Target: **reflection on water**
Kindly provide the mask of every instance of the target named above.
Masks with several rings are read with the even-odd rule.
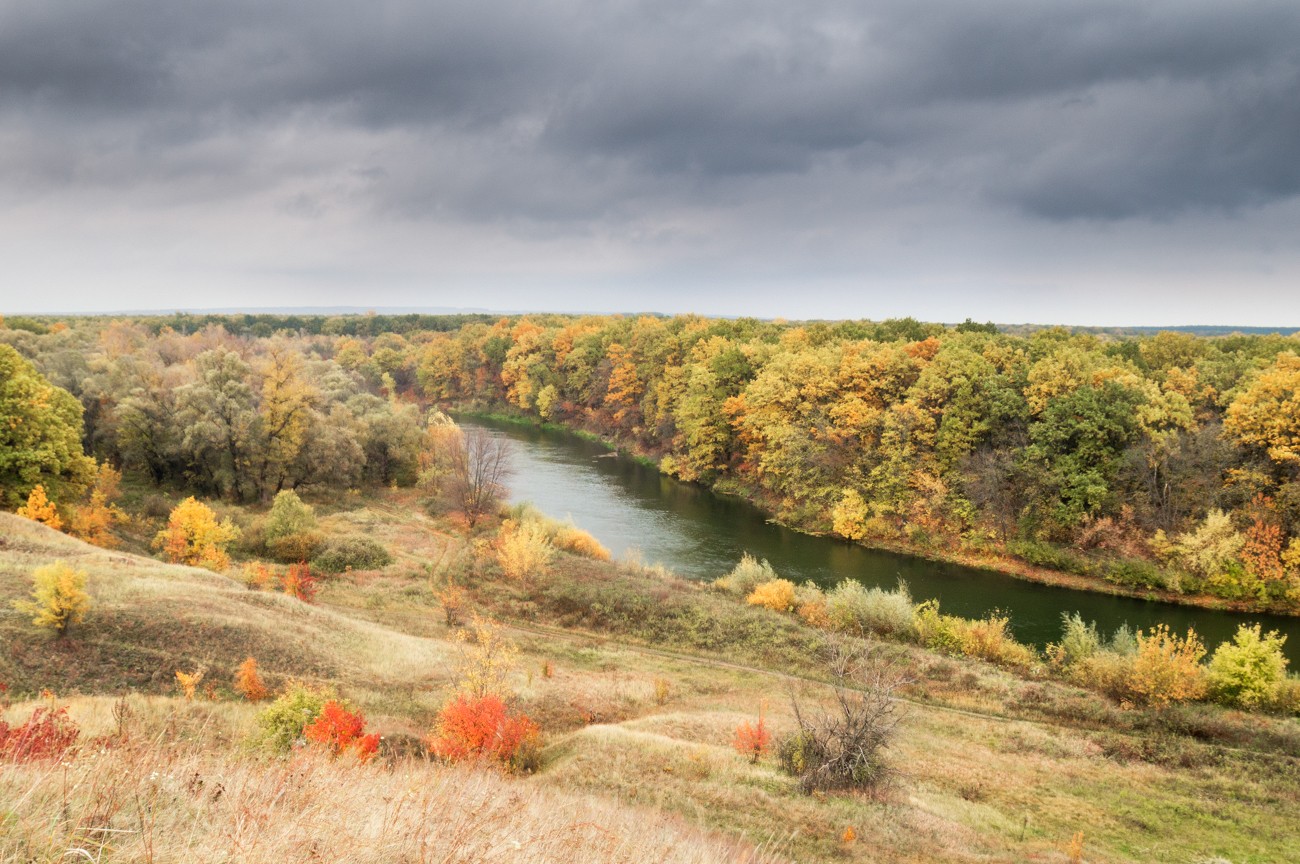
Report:
[[[998,609],[1010,616],[1016,637],[1040,645],[1059,637],[1061,612],[1079,611],[1107,633],[1124,623],[1143,628],[1162,621],[1178,631],[1193,625],[1210,647],[1232,636],[1240,622],[1258,621],[1289,636],[1286,648],[1294,663],[1300,660],[1300,619],[1275,616],[1244,615],[1117,597],[1026,582],[992,572],[869,549],[843,541],[806,535],[769,523],[761,512],[743,501],[718,496],[699,487],[676,481],[632,460],[610,455],[602,446],[567,433],[474,419],[461,422],[483,426],[514,441],[511,501],[529,501],[553,518],[568,519],[594,535],[620,559],[634,549],[646,563],[660,563],[689,578],[713,579],[729,571],[745,551],[769,561],[780,575],[798,583],[809,579],[827,588],[847,577],[890,589],[901,579],[907,582],[915,599],[939,598],[943,611],[976,618]]]

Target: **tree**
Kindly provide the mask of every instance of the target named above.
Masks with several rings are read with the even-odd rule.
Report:
[[[317,524],[313,508],[303,502],[296,492],[285,489],[277,494],[268,514],[264,530],[266,540],[269,542],[314,530]]]
[[[1226,431],[1247,446],[1263,450],[1278,467],[1287,466],[1294,470],[1300,465],[1300,355],[1293,352],[1284,352],[1228,407],[1224,425]]]
[[[80,539],[103,548],[115,548],[119,541],[112,533],[112,526],[124,518],[122,513],[112,502],[117,496],[122,474],[106,462],[99,465],[89,502],[74,506],[70,526],[71,532]]]
[[[177,505],[170,515],[167,527],[157,533],[153,542],[154,548],[161,549],[171,562],[204,567],[218,572],[230,565],[226,547],[240,536],[241,531],[228,519],[218,522],[216,515],[209,507],[191,496]]]
[[[506,494],[505,482],[511,474],[509,442],[504,438],[495,436],[478,426],[462,432],[461,440],[453,446],[450,459],[450,469],[445,486],[447,501],[462,513],[471,529],[482,515],[492,511]]]
[[[83,452],[82,442],[83,424],[81,403],[71,394],[53,385],[11,346],[0,343],[0,509],[13,510],[25,502],[35,486],[42,485],[47,493],[58,500],[75,499],[88,485],[95,469],[94,461]]]
[[[16,511],[16,515],[41,523],[57,531],[62,529],[63,523],[57,508],[54,503],[47,498],[43,485],[37,484],[32,490],[25,505]]]
[[[269,694],[258,669],[258,665],[255,657],[249,656],[237,669],[234,681],[234,689],[249,701],[256,702],[265,699]]]
[[[53,629],[59,637],[64,636],[70,626],[82,622],[91,605],[91,599],[86,590],[87,573],[75,569],[62,561],[57,562],[37,568],[33,573],[32,601],[16,601],[14,605],[18,611],[32,616],[32,622],[35,626]]]

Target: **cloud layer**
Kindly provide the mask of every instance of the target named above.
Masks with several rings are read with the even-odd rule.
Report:
[[[894,2],[513,2],[192,2],[152,0],[63,4],[12,0],[0,7],[0,230],[10,238],[0,300],[7,309],[348,301],[443,305],[466,293],[466,306],[676,310],[765,314],[1069,319],[1081,312],[1098,321],[1213,319],[1286,315],[1300,327],[1300,302],[1286,290],[1300,273],[1300,91],[1300,8],[1289,2]],[[1140,299],[1139,308],[1098,315],[1097,297]],[[1219,313],[1212,304],[1232,289],[1239,301]],[[181,284],[205,296],[177,296]]]

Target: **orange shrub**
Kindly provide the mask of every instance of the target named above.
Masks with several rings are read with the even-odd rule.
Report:
[[[263,562],[254,562],[245,565],[243,569],[243,578],[246,586],[251,590],[265,590],[271,587],[276,578],[274,570]]]
[[[1138,651],[1133,661],[1128,684],[1129,691],[1138,699],[1157,708],[1163,708],[1170,703],[1194,700],[1202,697],[1206,690],[1205,674],[1200,662],[1207,652],[1195,631],[1189,628],[1186,636],[1181,638],[1172,634],[1166,625],[1159,624],[1150,631],[1139,631],[1137,635]]]
[[[432,755],[450,761],[461,761],[475,759],[492,759],[514,769],[529,769],[541,731],[536,723],[523,714],[511,715],[501,699],[494,695],[474,696],[462,693],[441,710],[435,732],[427,744]]]
[[[42,707],[36,709],[24,724],[14,728],[0,720],[0,759],[12,762],[27,762],[43,759],[61,757],[75,742],[80,730],[68,716],[66,708],[55,709]]]
[[[611,553],[594,536],[584,530],[566,524],[556,531],[553,540],[555,546],[564,551],[601,561],[611,561]]]
[[[224,570],[230,563],[226,548],[229,543],[239,538],[242,532],[228,519],[218,522],[216,515],[209,507],[191,496],[180,503],[171,513],[166,527],[155,536],[152,546],[163,551],[170,562],[203,567],[216,571]]]
[[[257,702],[267,698],[269,693],[258,671],[257,661],[250,655],[238,668],[235,676],[234,689],[249,701]]]
[[[16,515],[24,517],[44,524],[56,530],[61,530],[63,526],[62,520],[54,503],[48,499],[47,494],[43,486],[39,484],[32,488],[27,503],[16,511]]]
[[[302,602],[313,603],[317,590],[316,579],[307,563],[291,564],[280,577],[283,591],[287,595],[294,597]]]
[[[770,733],[766,726],[764,717],[760,714],[756,725],[746,721],[742,722],[735,731],[733,746],[737,751],[750,759],[751,763],[755,763],[769,751],[771,738]]]
[[[316,719],[303,728],[303,736],[307,741],[324,746],[336,757],[348,751],[354,753],[361,762],[369,761],[377,751],[380,738],[378,734],[364,735],[365,721],[361,712],[350,712],[334,699],[325,703]]]

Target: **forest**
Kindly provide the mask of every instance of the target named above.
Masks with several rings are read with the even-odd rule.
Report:
[[[74,399],[57,412],[79,433],[82,445],[45,474],[0,465],[3,507],[16,510],[38,483],[62,506],[92,494],[95,459],[160,484],[234,502],[267,501],[282,490],[411,486],[431,480],[430,412],[435,408],[502,412],[593,433],[685,480],[751,499],[789,526],[882,546],[1074,573],[1118,587],[1286,612],[1300,610],[1300,339],[1293,334],[1201,336],[1176,331],[1126,337],[1046,328],[1015,336],[984,324],[938,325],[913,320],[798,322],[669,317],[531,315],[492,320],[481,316],[226,317],[12,319],[0,327],[0,364],[26,365]]]

